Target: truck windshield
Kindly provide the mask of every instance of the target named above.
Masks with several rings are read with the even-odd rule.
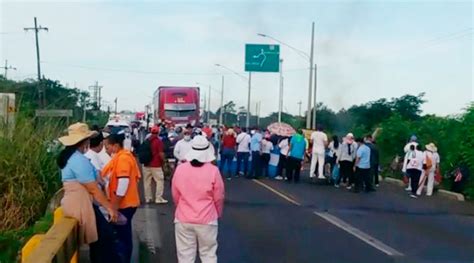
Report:
[[[195,110],[186,110],[182,111],[166,110],[165,113],[166,116],[169,117],[187,117],[192,116],[195,112]]]

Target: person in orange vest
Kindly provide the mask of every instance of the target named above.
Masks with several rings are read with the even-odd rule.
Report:
[[[118,210],[127,220],[125,224],[119,225],[114,225],[119,241],[119,253],[123,255],[125,262],[130,262],[133,248],[132,235],[132,219],[140,203],[138,186],[138,182],[141,177],[139,167],[133,154],[124,148],[125,134],[113,134],[108,137],[109,147],[113,154],[113,158],[104,168],[101,175],[108,177],[107,194],[114,208]]]

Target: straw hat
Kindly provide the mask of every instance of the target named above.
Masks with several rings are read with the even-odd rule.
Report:
[[[429,151],[433,152],[437,152],[437,148],[435,144],[433,143],[431,143],[425,146],[425,148]]]
[[[214,152],[209,142],[205,136],[201,135],[196,135],[193,139],[191,143],[192,149],[187,153],[185,157],[187,161],[197,160],[198,161],[202,163],[204,163],[211,162],[215,160]]]
[[[78,122],[68,127],[68,135],[66,136],[61,137],[58,139],[63,145],[67,146],[71,146],[76,144],[82,141],[98,134],[98,132],[96,131],[91,131],[87,125],[87,124]]]

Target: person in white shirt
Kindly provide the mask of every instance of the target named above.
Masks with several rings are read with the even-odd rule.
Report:
[[[104,151],[104,143],[103,141],[104,137],[102,133],[98,133],[98,135],[90,139],[90,142],[89,149],[85,154],[86,157],[90,160],[92,164],[99,173],[111,159],[106,152],[105,155],[100,153]]]
[[[311,134],[311,141],[313,145],[312,150],[312,154],[310,170],[310,178],[315,177],[315,173],[316,165],[318,165],[318,179],[325,179],[323,172],[324,171],[325,157],[325,150],[328,145],[328,140],[327,136],[323,131],[322,126],[318,125],[317,130]]]
[[[250,144],[251,138],[249,134],[247,134],[247,130],[246,128],[242,128],[242,132],[237,136],[236,140],[237,146],[238,144],[237,151],[237,165],[236,176],[239,176],[239,174],[243,174],[246,177],[248,176],[248,168],[250,152]],[[244,166],[243,169],[243,173],[242,173],[241,169],[242,161]]]
[[[422,175],[423,169],[424,155],[419,145],[417,146],[411,145],[410,150],[405,157],[404,166],[402,170],[405,171],[410,178],[411,189],[411,193],[410,197],[417,198],[416,194],[418,189],[421,173]]]
[[[352,133],[348,133],[343,139],[343,142],[340,146],[339,154],[337,157],[336,163],[339,165],[340,171],[340,175],[337,181],[336,180],[336,185],[340,185],[341,179],[344,184],[346,184],[346,189],[351,190],[352,186],[355,182],[353,167],[354,167],[354,162],[356,158],[357,147],[357,143],[354,142],[354,136]]]
[[[183,139],[179,140],[176,144],[173,151],[174,156],[177,160],[177,164],[181,163],[186,162],[186,155],[192,150],[192,146],[191,133],[189,130],[186,130],[182,133],[184,134]]]
[[[427,196],[431,196],[433,192],[435,177],[435,173],[439,166],[440,160],[439,154],[437,152],[437,147],[433,142],[425,146],[426,150],[424,153],[423,168],[423,172],[420,180],[419,187],[417,191],[417,195],[420,196],[423,190],[426,179],[428,180],[427,185],[427,190],[426,192]]]
[[[269,177],[269,170],[268,172],[270,157],[271,157],[270,154],[273,149],[273,144],[270,140],[270,138],[268,134],[267,136],[265,136],[261,143],[261,159],[260,157],[262,164],[263,176],[268,177]]]
[[[124,149],[125,149],[131,152],[133,151],[132,142],[131,137],[129,133],[125,133],[125,139],[123,143],[124,147]]]
[[[287,171],[287,157],[289,149],[289,138],[287,137],[283,137],[280,141],[278,145],[280,152],[279,161],[278,163],[277,176],[274,178],[278,180],[283,180],[285,177],[283,171],[283,170]]]
[[[414,135],[413,134],[410,138],[410,140],[404,147],[404,152],[406,153],[410,151],[410,146],[413,145],[415,146],[415,149],[417,145],[418,147],[417,137]]]

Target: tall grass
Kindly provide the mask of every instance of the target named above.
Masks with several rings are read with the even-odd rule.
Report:
[[[25,229],[44,214],[48,201],[52,196],[60,187],[60,183],[59,171],[56,165],[55,160],[56,153],[48,152],[49,144],[59,135],[65,124],[51,120],[29,119],[22,118],[17,120],[16,125],[8,137],[7,126],[0,127],[0,160],[0,233],[8,231]]]

